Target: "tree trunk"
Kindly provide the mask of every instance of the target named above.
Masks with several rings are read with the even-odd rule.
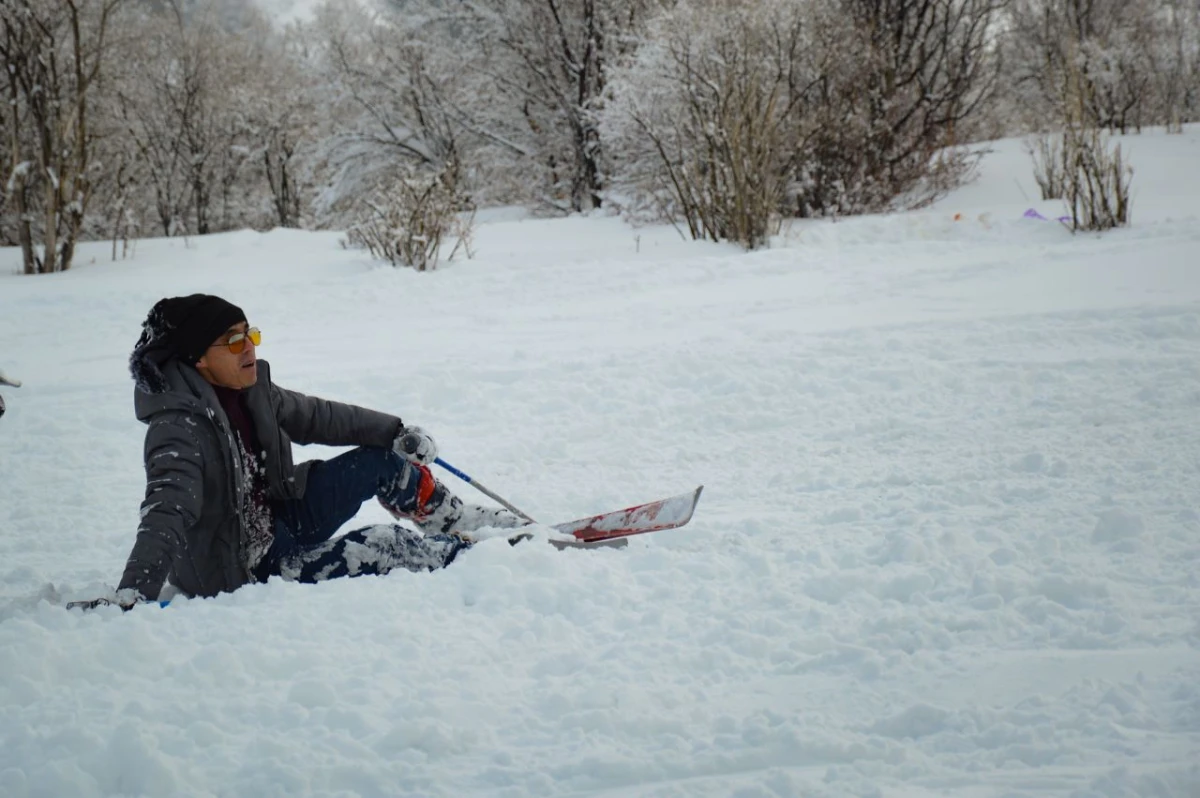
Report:
[[[26,178],[23,173],[13,177],[13,197],[17,213],[17,232],[23,260],[23,274],[32,275],[38,273],[40,265],[34,252],[30,211],[28,205]]]
[[[198,173],[194,173],[192,184],[193,188],[193,195],[194,209],[197,228],[195,232],[199,235],[205,235],[209,233],[208,205],[209,201],[208,194],[204,179]]]
[[[28,204],[27,170],[31,164],[21,159],[19,122],[17,111],[19,100],[18,88],[15,80],[10,77],[10,93],[12,108],[10,132],[13,172],[10,178],[12,189],[11,198],[15,206],[17,222],[17,236],[22,253],[23,273],[27,275],[37,274],[39,266],[35,256],[33,245],[30,211]]]
[[[52,181],[47,180],[45,195],[46,206],[45,211],[44,249],[40,272],[44,274],[53,272],[58,270],[58,254],[57,250],[58,242],[58,193]]]

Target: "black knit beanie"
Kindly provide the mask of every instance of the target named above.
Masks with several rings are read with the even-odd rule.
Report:
[[[154,305],[143,324],[141,336],[130,358],[131,373],[140,388],[152,394],[166,389],[166,381],[160,368],[172,355],[188,365],[194,365],[214,342],[230,327],[247,320],[243,310],[219,297],[203,294],[193,294],[188,296],[164,298]]]

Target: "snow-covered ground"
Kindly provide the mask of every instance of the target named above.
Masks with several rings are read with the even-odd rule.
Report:
[[[1029,165],[1016,142],[997,143],[977,182],[921,213],[794,225],[765,252],[684,241],[670,228],[633,229],[605,216],[548,221],[496,217],[477,230],[475,258],[426,275],[381,266],[338,246],[339,235],[282,231],[140,242],[134,259],[110,263],[107,244],[88,245],[69,274],[17,277],[17,252],[0,250],[0,367],[26,384],[2,390],[10,408],[0,423],[0,796],[29,796],[884,796],[888,797],[1200,796],[1200,129],[1181,136],[1150,134],[1129,140],[1137,193],[1132,229],[1073,237],[1058,225],[1021,218],[1028,207],[1056,214],[1057,203],[1034,202]],[[275,581],[212,599],[83,614],[61,609],[61,600],[93,596],[118,579],[138,521],[143,427],[134,419],[126,360],[147,309],[162,295],[214,291],[242,305],[266,336],[260,351],[282,386],[395,412],[435,433],[445,458],[537,517],[558,522],[706,485],[690,526],[635,539],[626,550],[558,551],[547,545],[485,541],[444,571],[301,586]],[[380,507],[366,505],[356,522],[388,521]],[[297,459],[334,453],[310,446]]]

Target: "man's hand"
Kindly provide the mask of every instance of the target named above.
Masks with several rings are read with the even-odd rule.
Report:
[[[128,611],[143,601],[140,596],[135,595],[133,590],[126,589],[108,597],[102,597],[89,600],[73,601],[66,604],[67,609],[79,609],[86,612],[104,606],[117,605],[124,611]]]
[[[86,612],[102,606],[108,606],[114,603],[112,600],[105,598],[95,598],[97,599],[68,602],[65,607],[69,610],[74,609],[80,609]]]
[[[419,427],[414,426],[402,429],[395,441],[393,447],[396,452],[413,463],[426,466],[431,465],[438,457],[437,445],[431,436]]]

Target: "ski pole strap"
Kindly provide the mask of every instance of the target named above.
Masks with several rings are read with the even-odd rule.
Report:
[[[536,523],[532,517],[518,509],[514,506],[476,481],[468,475],[443,460],[439,457],[435,459],[435,463],[472,486],[510,511],[532,523]]]

